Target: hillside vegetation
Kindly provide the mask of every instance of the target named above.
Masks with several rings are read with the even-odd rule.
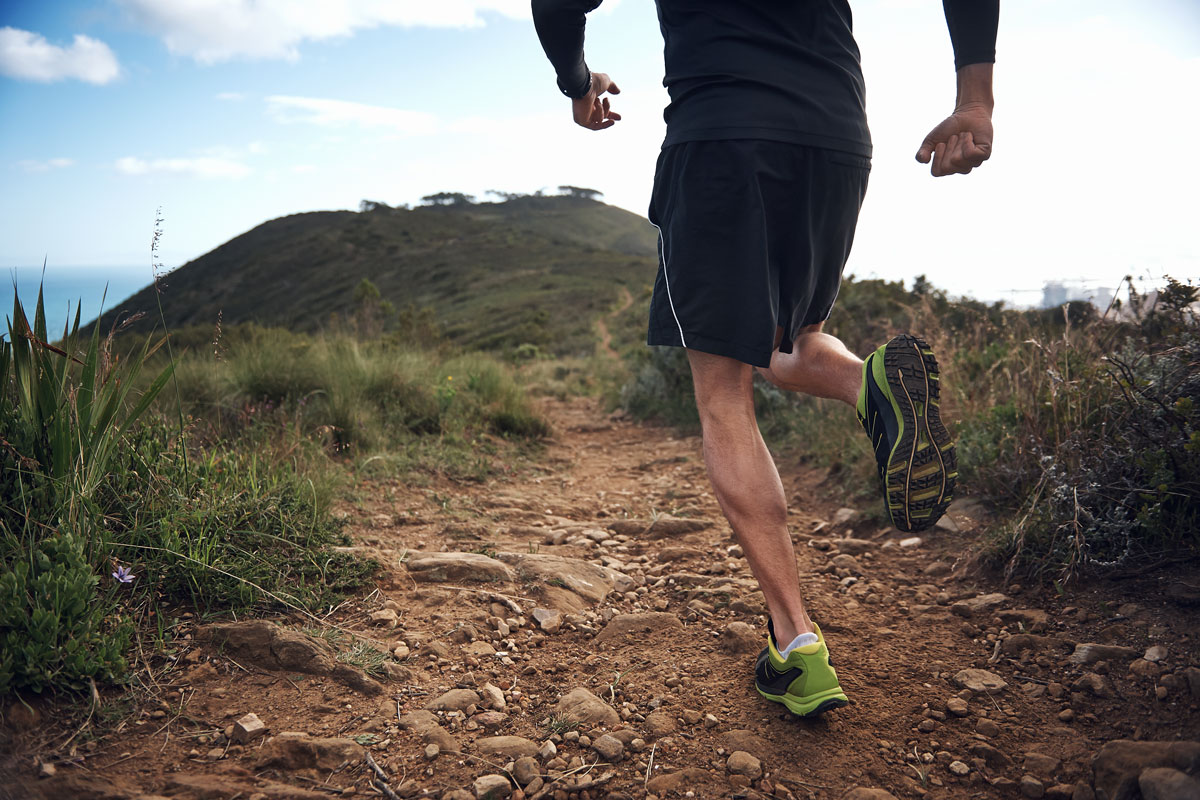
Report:
[[[461,347],[494,350],[529,344],[558,355],[587,354],[593,349],[592,320],[613,303],[621,286],[635,287],[654,281],[656,232],[643,217],[582,197],[529,197],[500,202],[400,209],[377,206],[365,212],[316,212],[292,215],[266,222],[165,276],[161,302],[167,329],[251,323],[311,333],[337,324],[356,311],[355,287],[367,279],[393,307],[409,314],[429,310],[447,340]],[[154,288],[149,286],[102,316],[101,328],[107,332],[113,321],[144,312],[128,329],[146,332],[160,322]]]

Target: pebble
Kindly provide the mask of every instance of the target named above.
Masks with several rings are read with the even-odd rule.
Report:
[[[511,785],[507,776],[503,775],[492,774],[481,776],[474,781],[472,787],[477,800],[500,800],[511,796]]]
[[[256,714],[251,712],[239,719],[233,726],[231,739],[237,743],[246,743],[266,734],[267,727]]]
[[[950,698],[946,702],[946,707],[948,712],[958,717],[966,717],[969,712],[969,706],[966,700],[955,696]]]
[[[756,780],[762,776],[762,769],[760,760],[747,752],[738,750],[732,753],[727,760],[726,765],[729,772],[736,775],[742,775],[752,780]]]
[[[1045,794],[1045,788],[1041,781],[1031,775],[1026,774],[1021,778],[1019,786],[1022,794],[1026,797],[1036,800]]]
[[[1143,657],[1146,661],[1153,662],[1158,662],[1164,660],[1167,655],[1167,648],[1161,645],[1154,645],[1147,649]]]
[[[604,734],[596,739],[591,745],[592,749],[608,762],[613,763],[618,763],[624,758],[624,744],[618,739],[610,734]]]
[[[991,737],[997,736],[1000,732],[1000,728],[997,723],[990,719],[985,718],[979,720],[976,726],[976,732],[984,736]]]
[[[424,755],[427,760],[433,760],[437,758],[441,751],[440,747],[436,744],[432,743],[426,746],[424,750]]]
[[[960,776],[965,776],[970,772],[970,768],[964,762],[957,760],[953,760],[948,766],[949,771],[954,774]]]

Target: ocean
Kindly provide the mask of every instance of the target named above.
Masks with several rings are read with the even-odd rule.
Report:
[[[81,325],[93,321],[103,309],[110,309],[153,281],[149,266],[81,266],[59,267],[47,264],[44,275],[41,267],[11,267],[6,269],[8,276],[0,287],[0,317],[10,320],[13,312],[14,284],[32,326],[40,283],[43,293],[49,339],[54,340],[61,338],[64,326],[73,321],[77,307],[82,308]],[[0,335],[7,336],[8,324],[0,324]]]

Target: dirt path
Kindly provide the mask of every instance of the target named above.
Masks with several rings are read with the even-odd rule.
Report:
[[[800,569],[814,617],[822,623],[851,706],[814,721],[798,720],[754,694],[752,664],[765,635],[762,599],[707,486],[697,439],[603,415],[592,399],[547,402],[557,436],[537,468],[485,485],[372,484],[360,505],[347,509],[357,540],[388,565],[378,593],[340,607],[328,619],[396,651],[379,683],[316,661],[302,638],[224,650],[205,643],[179,653],[181,668],[162,687],[161,704],[132,710],[126,723],[100,740],[82,740],[54,779],[29,779],[35,753],[22,760],[23,790],[46,797],[133,797],[146,792],[176,797],[317,798],[394,796],[371,787],[384,781],[396,797],[440,796],[449,800],[487,796],[489,777],[508,796],[507,766],[525,787],[515,797],[579,798],[716,797],[840,798],[852,786],[872,787],[906,797],[1092,796],[1093,755],[1107,739],[1198,739],[1194,632],[1168,600],[1112,608],[1101,594],[1060,598],[975,582],[956,561],[967,534],[940,528],[914,542],[855,513],[822,506],[819,473],[784,469]],[[231,744],[228,727],[252,711],[269,735]],[[1140,658],[1150,643],[1168,646],[1158,663]],[[1092,649],[1070,662],[1076,641],[1114,645]],[[955,510],[955,525],[969,531],[977,522]]]
[[[606,315],[597,319],[595,325],[598,336],[598,351],[609,358],[618,359],[619,355],[611,345],[612,336],[607,324],[607,320],[612,319],[629,308],[633,303],[633,296],[625,286],[619,287],[621,296],[621,305]]]

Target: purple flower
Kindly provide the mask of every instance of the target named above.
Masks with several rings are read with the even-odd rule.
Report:
[[[122,566],[117,566],[116,571],[112,573],[112,577],[119,582],[127,584],[132,583],[136,576],[131,572],[130,568]]]

